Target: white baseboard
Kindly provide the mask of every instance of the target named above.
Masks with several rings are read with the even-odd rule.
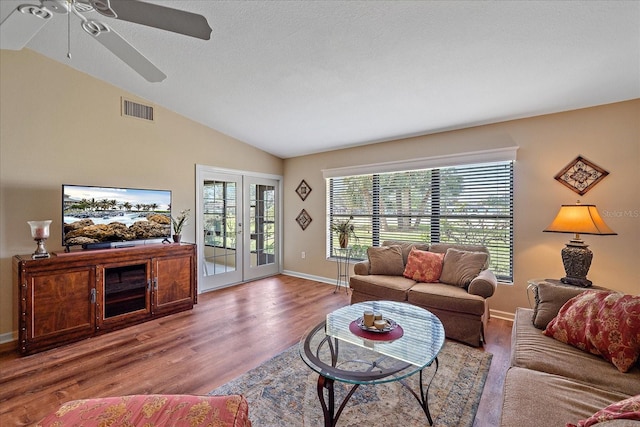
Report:
[[[490,317],[508,321],[513,322],[515,317],[514,313],[496,310],[490,309]]]
[[[331,279],[324,277],[306,274],[287,270],[282,270],[282,274],[300,278],[317,281],[320,282],[332,285],[336,285],[336,279]],[[341,286],[345,286],[342,283]]]
[[[4,344],[19,340],[18,339],[18,332],[16,331],[12,331],[14,332],[11,332],[0,334],[0,344]]]
[[[335,285],[335,279],[330,279],[323,277],[319,276],[315,276],[291,271],[283,271],[282,274],[316,281],[329,284],[331,285]],[[14,331],[0,334],[0,344],[4,344],[13,342],[18,340],[18,331]]]
[[[306,274],[287,270],[283,270],[282,274],[315,281],[332,285],[335,285],[335,279],[330,279],[325,277]],[[515,314],[513,313],[490,309],[490,316],[494,318],[505,320],[513,322]],[[8,333],[0,334],[0,344],[11,343],[9,342],[17,341],[18,337],[17,331],[9,332]],[[339,285],[344,287],[344,284]]]

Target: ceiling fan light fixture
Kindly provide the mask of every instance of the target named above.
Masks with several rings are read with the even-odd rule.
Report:
[[[108,17],[114,18],[118,18],[118,16],[111,6],[110,0],[89,0],[94,9],[101,14]]]
[[[70,4],[65,0],[43,0],[42,2],[43,8],[59,14],[66,14],[69,12]]]
[[[52,16],[51,12],[44,7],[40,7],[36,5],[25,4],[18,7],[18,11],[24,14],[28,15],[32,15],[39,18],[46,20],[51,18]]]
[[[90,12],[94,10],[93,6],[87,1],[89,0],[75,0],[73,3],[73,9],[78,12],[81,13],[86,13]]]
[[[71,14],[76,15],[81,21],[82,29],[149,82],[160,82],[168,77],[141,53],[109,26],[99,21],[87,19],[83,14],[94,10],[105,16],[143,25],[192,37],[209,40],[212,30],[205,17],[201,15],[152,3],[135,0],[40,0],[40,5],[19,5],[0,25],[0,49],[22,50],[53,16],[53,13],[67,15],[67,39],[68,43],[67,58],[71,59]]]
[[[110,27],[103,23],[98,21],[92,20],[84,20],[81,24],[83,30],[92,36],[96,36],[102,33],[111,31]]]

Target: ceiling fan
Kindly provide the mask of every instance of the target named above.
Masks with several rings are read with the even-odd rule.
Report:
[[[204,16],[193,13],[136,0],[41,0],[39,5],[25,4],[17,7],[0,25],[0,49],[21,50],[43,27],[53,17],[53,13],[68,15],[69,21],[71,12],[80,19],[82,29],[94,38],[149,82],[161,82],[167,76],[130,44],[104,22],[86,18],[84,14],[94,10],[106,17],[127,21],[202,39],[209,41],[212,30]],[[70,52],[66,55],[70,58]]]

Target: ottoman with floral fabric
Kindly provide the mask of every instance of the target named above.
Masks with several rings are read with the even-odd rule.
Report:
[[[213,426],[218,427],[252,427],[248,415],[248,404],[245,398],[239,395],[217,396],[171,395],[131,395],[125,396],[76,400],[65,403],[56,411],[48,415],[38,423],[36,427],[63,427],[67,426],[82,427],[122,426],[133,427],[141,426],[150,427],[179,427],[183,426],[188,427]]]

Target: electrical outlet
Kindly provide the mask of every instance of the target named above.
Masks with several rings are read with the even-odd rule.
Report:
[[[305,251],[302,251],[301,254],[301,258],[304,259],[306,258],[306,254]]]

